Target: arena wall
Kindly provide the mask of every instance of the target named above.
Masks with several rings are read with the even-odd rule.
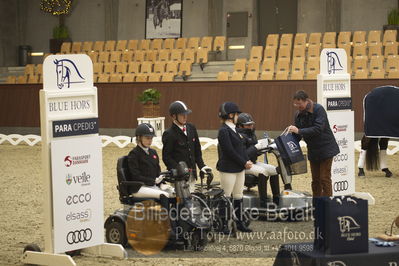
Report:
[[[168,105],[175,100],[183,100],[194,111],[190,116],[190,121],[194,123],[199,130],[218,130],[220,122],[217,116],[219,105],[225,101],[235,101],[243,111],[251,113],[257,122],[257,129],[271,131],[281,131],[293,122],[295,110],[292,104],[292,97],[295,91],[302,89],[306,90],[312,99],[316,99],[316,81],[311,79],[306,81],[248,81],[206,82],[173,82],[151,83],[98,83],[99,118],[100,128],[131,129],[137,127],[137,117],[142,117],[142,106],[137,100],[137,95],[145,89],[153,87],[159,89],[162,95],[161,102],[161,114],[166,117],[166,125],[171,122],[168,116]],[[42,85],[36,84],[18,84],[12,85],[0,84],[0,128],[17,128],[30,127],[35,128],[40,127],[39,112],[39,91]],[[376,87],[389,84],[399,86],[399,80],[351,80],[353,108],[355,112],[355,132],[363,132],[363,98],[371,90]]]

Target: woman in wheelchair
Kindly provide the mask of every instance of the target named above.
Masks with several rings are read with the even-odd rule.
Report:
[[[174,192],[170,186],[162,182],[164,177],[160,173],[159,157],[156,151],[150,148],[155,132],[154,128],[149,123],[142,123],[136,129],[136,138],[137,146],[131,150],[128,156],[128,166],[130,174],[129,181],[137,181],[145,183],[137,192],[132,194],[133,197],[142,198],[151,198],[160,199],[162,195],[169,197],[169,194]]]
[[[246,113],[242,113],[238,115],[237,123],[238,131],[244,138],[243,140],[246,151],[249,158],[253,163],[251,168],[245,170],[245,174],[254,176],[258,177],[258,183],[259,195],[261,207],[267,207],[267,180],[270,176],[270,184],[272,191],[273,198],[273,202],[278,205],[279,203],[279,196],[280,192],[279,183],[279,177],[275,166],[261,162],[257,162],[257,157],[262,153],[260,152],[268,147],[268,139],[262,139],[258,140],[255,133],[255,122],[250,114]]]

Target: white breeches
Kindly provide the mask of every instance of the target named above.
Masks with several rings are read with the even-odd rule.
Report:
[[[380,150],[379,156],[380,164],[380,168],[383,169],[388,168],[387,163],[387,151],[385,150]]]
[[[361,150],[359,156],[358,164],[358,168],[364,168],[365,162],[367,151],[368,150]]]
[[[247,174],[251,174],[256,176],[260,176],[258,175],[261,174],[265,176],[270,176],[277,175],[276,167],[272,165],[259,162],[255,163],[257,164],[253,164],[253,165],[250,169],[246,169],[245,172]]]
[[[221,187],[224,191],[226,197],[230,197],[231,196],[235,199],[242,199],[243,195],[245,176],[245,172],[243,169],[243,171],[236,173],[232,173],[220,172]]]
[[[141,186],[138,192],[132,194],[133,197],[144,198],[154,198],[159,199],[161,195],[166,195],[164,196],[169,197],[169,194],[167,190],[162,190],[157,186],[143,186],[145,185]]]

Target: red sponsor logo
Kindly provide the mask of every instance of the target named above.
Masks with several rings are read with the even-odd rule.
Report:
[[[66,167],[70,167],[72,164],[72,160],[70,156],[66,156],[64,160],[65,164]]]
[[[348,125],[335,125],[331,128],[333,128],[333,132],[335,133],[340,132],[345,132],[347,129]]]

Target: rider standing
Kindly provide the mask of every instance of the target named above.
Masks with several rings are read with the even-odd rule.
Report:
[[[180,161],[185,161],[190,171],[190,177],[189,181],[190,187],[190,191],[194,191],[194,187],[197,177],[196,165],[203,172],[205,173],[212,170],[210,167],[206,166],[203,160],[201,148],[197,131],[194,125],[190,123],[187,123],[187,115],[191,113],[191,110],[187,108],[186,104],[181,101],[174,101],[169,107],[169,113],[173,120],[171,127],[164,132],[162,137],[163,147],[162,153],[164,162],[168,169],[168,170],[175,169]]]
[[[220,106],[219,113],[219,117],[222,119],[223,123],[218,132],[218,148],[219,158],[217,164],[217,168],[220,173],[221,187],[224,191],[226,197],[228,198],[232,196],[236,219],[237,229],[244,232],[252,232],[252,230],[248,228],[244,222],[243,204],[243,194],[245,178],[245,169],[250,169],[253,164],[249,159],[243,143],[243,136],[237,132],[236,127],[239,112],[239,108],[234,102],[225,102]],[[227,219],[226,218],[230,216],[227,211],[230,207],[226,204],[220,208],[222,218],[224,215],[223,233],[228,233]]]

